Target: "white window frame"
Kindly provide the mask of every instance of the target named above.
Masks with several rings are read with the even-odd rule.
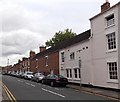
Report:
[[[72,69],[68,68],[66,70],[66,77],[69,79],[73,78],[72,77]],[[68,74],[67,72],[68,70]]]
[[[108,81],[106,82],[110,83],[108,82],[113,83],[118,83],[118,73],[119,75],[118,70],[118,64],[117,59],[109,59],[111,60],[107,60],[107,65],[108,77]],[[117,65],[117,79],[110,79],[109,67],[109,63],[115,63],[116,61]]]
[[[49,55],[45,56],[45,66],[48,66],[48,56]]]
[[[106,17],[105,16],[106,23],[106,27],[110,27],[114,25],[115,25],[115,16],[116,15],[112,14],[110,15]],[[106,20],[111,17],[113,16],[113,18],[109,20]]]
[[[74,60],[75,58],[75,52],[71,52],[69,56],[70,60]]]
[[[112,51],[117,49],[117,43],[116,34],[117,33],[113,32],[111,33],[110,33],[106,35],[107,39],[107,49],[108,51]],[[115,38],[115,42],[114,40]],[[110,37],[111,37],[111,38],[110,39]],[[113,39],[113,37],[114,37],[114,38]],[[109,40],[109,41],[108,42],[108,40]],[[111,40],[112,40],[112,41],[111,42]],[[111,44],[111,45],[110,46],[110,44]],[[112,44],[113,44],[113,45],[112,46]],[[111,49],[111,47],[112,47],[112,48]]]
[[[61,62],[64,63],[65,61],[65,52],[61,52]]]
[[[80,79],[81,77],[81,68],[74,68],[74,77],[75,79]],[[76,72],[77,75],[77,78],[75,76],[75,70],[77,70],[77,74]]]

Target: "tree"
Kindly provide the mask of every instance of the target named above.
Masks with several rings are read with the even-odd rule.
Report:
[[[75,36],[77,34],[73,32],[72,33],[72,29],[66,29],[63,31],[56,32],[54,36],[49,40],[48,39],[46,43],[45,41],[46,47],[50,47],[54,46],[60,42],[65,40],[68,39],[69,39]]]

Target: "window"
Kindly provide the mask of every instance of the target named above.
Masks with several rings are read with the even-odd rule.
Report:
[[[70,60],[76,59],[75,58],[75,53],[73,51],[70,55]]]
[[[74,73],[76,79],[77,77],[77,69],[74,69]]]
[[[72,78],[72,69],[66,69],[67,78]]]
[[[62,52],[61,55],[61,61],[64,62],[64,52]]]
[[[114,14],[111,15],[107,17],[106,16],[107,27],[112,26],[110,25],[114,25],[115,21],[114,20]]]
[[[107,35],[108,44],[108,48],[109,50],[117,48],[116,47],[116,41],[115,32],[112,33]]]
[[[48,66],[48,56],[45,56],[45,65]]]
[[[81,78],[81,75],[80,68],[75,68],[74,71],[74,77],[77,78]]]
[[[108,63],[109,73],[109,79],[118,79],[117,68],[117,62],[110,62],[112,63]]]

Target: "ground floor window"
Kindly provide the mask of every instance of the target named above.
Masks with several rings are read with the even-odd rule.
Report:
[[[117,62],[110,62],[109,64],[108,62],[109,75],[109,79],[118,79],[118,75],[117,71],[118,73],[117,68]]]
[[[77,78],[81,78],[81,75],[80,68],[75,68],[74,71],[74,77]]]
[[[67,78],[72,78],[72,69],[66,69],[66,72]]]

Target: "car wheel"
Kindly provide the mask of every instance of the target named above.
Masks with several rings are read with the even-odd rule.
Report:
[[[54,86],[54,82],[52,82],[49,84],[53,87]]]
[[[44,84],[44,80],[42,80],[41,83]]]
[[[39,79],[36,80],[38,84],[39,80]]]

